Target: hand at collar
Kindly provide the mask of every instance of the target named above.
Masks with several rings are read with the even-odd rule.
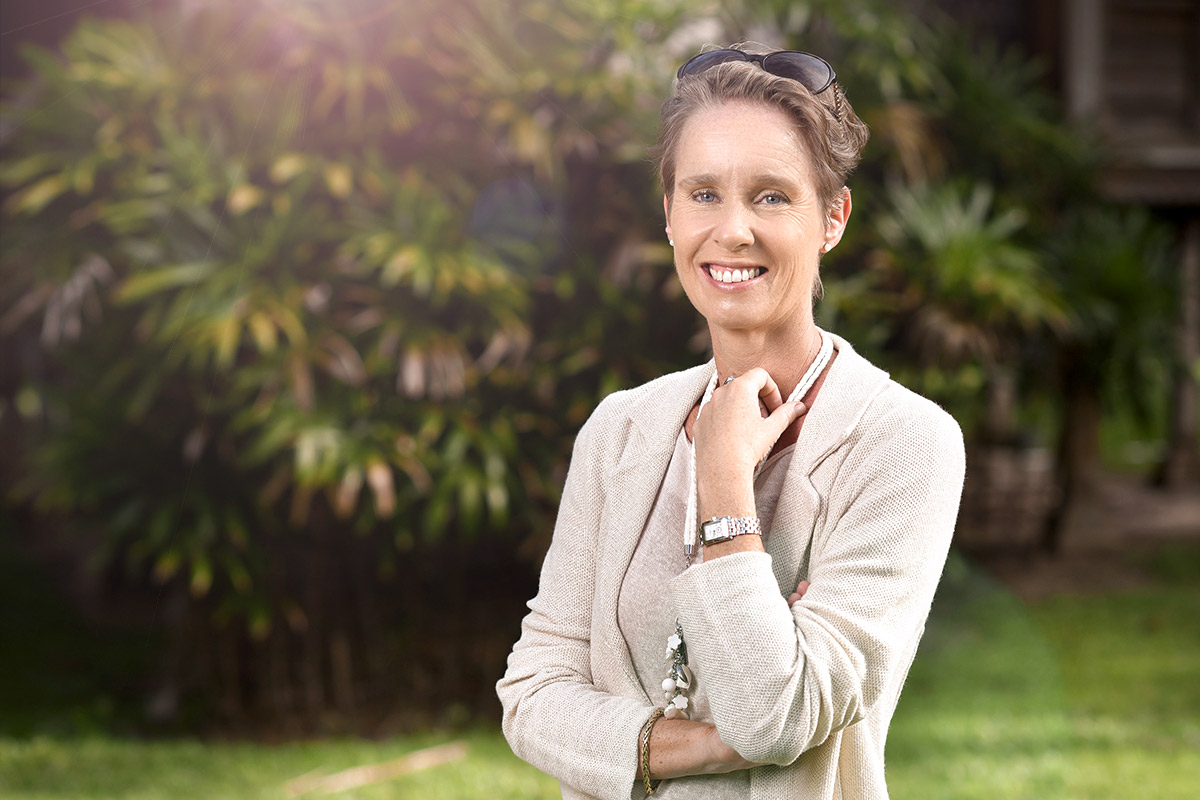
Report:
[[[764,369],[755,368],[717,389],[692,427],[696,456],[696,472],[699,516],[701,520],[719,516],[742,517],[756,516],[753,482],[754,471],[758,463],[769,454],[779,438],[806,410],[804,403],[784,403],[776,383]],[[732,552],[762,550],[761,537],[747,535],[705,548],[705,560]]]

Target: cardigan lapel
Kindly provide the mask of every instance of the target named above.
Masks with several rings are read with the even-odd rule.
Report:
[[[832,333],[838,354],[831,367],[813,409],[806,419],[790,463],[779,498],[771,531],[765,546],[772,559],[773,572],[781,593],[785,597],[795,590],[796,584],[808,571],[809,547],[817,525],[825,513],[825,501],[812,483],[812,475],[822,461],[848,438],[872,400],[887,384],[888,375],[858,355],[847,341]]]
[[[601,514],[602,529],[598,556],[595,607],[599,624],[597,631],[606,645],[606,656],[616,659],[627,693],[642,693],[643,689],[636,675],[631,654],[617,623],[619,590],[664,478],[679,433],[692,407],[702,394],[715,368],[711,362],[667,377],[636,398],[636,405],[628,409],[630,422],[629,433],[616,467],[606,475],[605,499]]]

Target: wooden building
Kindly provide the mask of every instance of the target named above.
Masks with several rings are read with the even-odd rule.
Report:
[[[1111,144],[1117,157],[1103,175],[1103,190],[1115,200],[1148,205],[1176,224],[1179,230],[1178,345],[1181,362],[1174,379],[1170,436],[1163,474],[1165,484],[1178,487],[1200,480],[1200,456],[1197,445],[1200,392],[1196,383],[1200,364],[1200,0],[1060,0],[1058,24],[1060,48],[1057,55],[1064,99],[1071,116],[1092,122]]]

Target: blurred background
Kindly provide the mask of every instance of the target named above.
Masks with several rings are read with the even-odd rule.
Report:
[[[0,15],[0,486],[0,795],[22,798],[557,797],[556,783],[514,759],[500,735],[494,687],[537,581],[575,433],[604,394],[707,359],[707,333],[676,284],[648,149],[676,66],[705,45],[751,40],[823,54],[873,134],[863,165],[851,179],[856,208],[848,237],[826,262],[818,322],[955,415],[968,437],[968,477],[955,548],[888,744],[889,782],[896,798],[1192,798],[1200,779],[1200,6],[1198,0],[909,0],[7,0]]]

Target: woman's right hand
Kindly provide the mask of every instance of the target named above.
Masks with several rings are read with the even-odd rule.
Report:
[[[769,454],[785,430],[807,410],[803,403],[782,401],[777,384],[763,368],[753,368],[733,381],[716,389],[711,400],[695,420],[692,431],[695,446],[697,494],[701,519],[708,519],[717,516],[747,517],[756,515],[752,475],[758,463]]]
[[[759,765],[744,758],[721,739],[715,726],[711,726],[708,738],[710,768],[708,772],[712,774],[720,774],[754,767]]]
[[[652,779],[665,779],[696,775],[722,774],[759,765],[745,759],[721,740],[716,728],[712,723],[690,720],[664,720],[657,723],[652,730],[650,744],[650,763]]]
[[[809,581],[805,580],[800,582],[795,592],[790,595],[787,600],[789,607],[793,606],[802,599],[804,595],[807,591],[810,585]]]

